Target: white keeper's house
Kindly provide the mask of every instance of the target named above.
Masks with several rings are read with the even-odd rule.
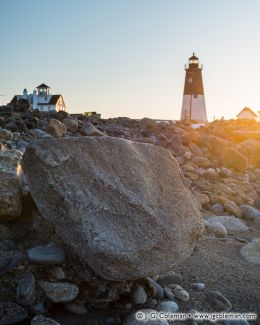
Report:
[[[25,88],[23,92],[21,95],[15,95],[11,101],[10,104],[15,104],[18,100],[23,98],[28,100],[32,107],[32,109],[38,109],[41,111],[46,111],[44,112],[53,111],[66,111],[66,105],[65,103],[62,95],[55,95],[51,94],[50,89],[50,87],[43,83],[34,89],[33,93],[29,94]]]

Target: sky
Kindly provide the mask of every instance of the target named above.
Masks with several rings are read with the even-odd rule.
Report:
[[[256,111],[260,110],[260,0],[254,0],[86,0],[0,0],[0,96],[0,104],[6,104],[16,94],[20,94],[25,87],[30,92],[42,82],[50,86],[53,94],[62,94],[70,113],[79,113],[87,111],[98,111],[104,118],[123,116],[134,118],[180,119],[185,72],[184,65],[194,51],[203,65],[203,79],[208,119],[219,118],[234,118],[243,107],[247,106]]]

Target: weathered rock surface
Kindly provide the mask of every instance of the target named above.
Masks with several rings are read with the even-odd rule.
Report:
[[[234,168],[235,169],[239,171],[244,171],[247,169],[248,165],[248,161],[247,157],[242,154],[236,150],[232,148],[227,148],[223,151],[222,156],[222,160],[224,164],[228,167]]]
[[[61,122],[60,121],[55,119],[51,119],[47,127],[47,132],[53,136],[54,137],[61,137],[65,135],[67,131],[67,127]]]
[[[252,241],[241,248],[240,253],[249,263],[257,264],[260,265],[260,239],[258,238],[254,238]]]
[[[41,140],[28,146],[22,164],[27,175],[32,196],[42,216],[55,226],[57,234],[98,274],[106,279],[115,280],[133,279],[165,272],[190,255],[203,231],[202,219],[195,200],[185,185],[177,163],[169,151],[151,145],[127,141],[122,139],[107,137],[83,137],[62,139]]]
[[[248,227],[240,220],[234,217],[230,216],[213,216],[206,220],[210,223],[216,222],[220,223],[229,231],[241,231],[241,232],[249,230],[248,229]]]
[[[0,196],[0,219],[4,220],[6,219],[10,220],[16,218],[21,214],[22,206],[22,193],[19,181],[17,174],[17,166],[22,157],[22,153],[19,151],[14,149],[12,150],[0,151],[0,181],[1,185]]]

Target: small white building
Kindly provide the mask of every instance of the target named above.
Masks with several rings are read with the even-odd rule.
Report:
[[[257,121],[258,119],[258,115],[249,108],[247,107],[245,107],[245,108],[241,110],[241,112],[237,115],[237,119],[246,119],[253,120]]]
[[[43,83],[34,89],[33,93],[29,94],[25,88],[22,95],[15,95],[10,103],[11,104],[16,104],[17,101],[22,98],[28,100],[32,107],[32,109],[38,109],[41,111],[46,111],[44,112],[53,111],[59,111],[61,110],[66,111],[66,106],[62,95],[52,95],[50,92],[50,87]]]

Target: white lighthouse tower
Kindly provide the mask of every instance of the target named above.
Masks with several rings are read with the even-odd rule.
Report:
[[[185,68],[186,72],[184,88],[182,107],[181,116],[181,120],[192,120],[198,122],[207,122],[207,118],[205,102],[202,75],[202,67],[199,63],[199,59],[194,54],[189,58],[189,62],[188,67],[186,65]]]

